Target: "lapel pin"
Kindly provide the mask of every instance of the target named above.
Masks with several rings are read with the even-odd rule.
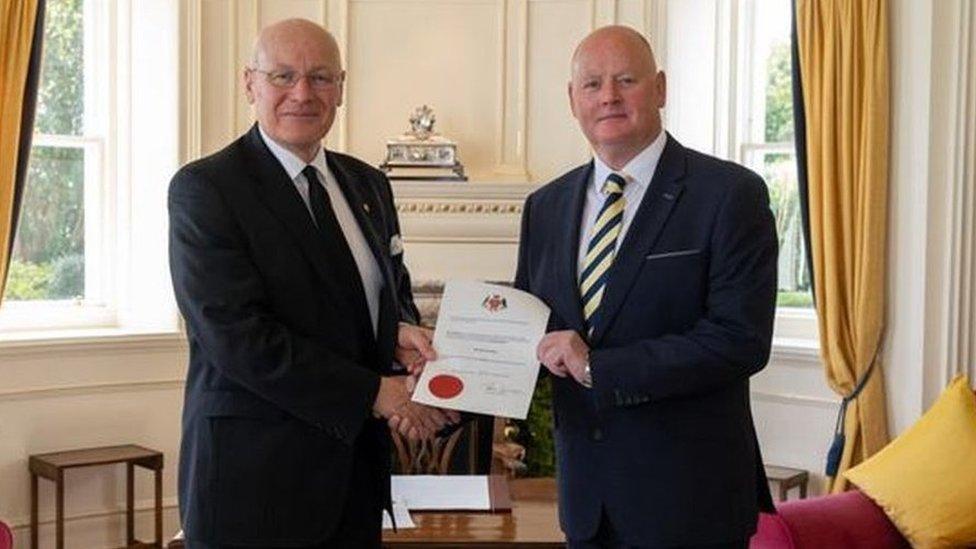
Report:
[[[368,214],[371,211],[369,206],[368,203],[364,203],[363,206],[364,211]]]

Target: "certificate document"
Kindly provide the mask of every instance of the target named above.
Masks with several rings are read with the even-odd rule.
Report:
[[[537,345],[545,333],[550,310],[543,302],[530,294],[505,286],[466,281],[448,281],[442,298],[433,343],[438,360],[427,363],[413,393],[413,401],[438,407],[520,419],[526,418],[537,378],[539,365],[536,355]]]

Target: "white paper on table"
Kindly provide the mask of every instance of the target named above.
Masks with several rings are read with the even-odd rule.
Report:
[[[519,419],[526,418],[537,378],[539,365],[536,355],[536,349],[545,332],[550,312],[549,308],[535,296],[510,287],[469,281],[448,281],[442,298],[433,343],[439,358],[426,365],[413,394],[413,401],[439,407]]]
[[[403,529],[411,529],[416,527],[414,523],[407,507],[403,500],[399,500],[394,498],[392,502],[392,510],[396,525],[398,530]],[[393,524],[387,511],[385,509],[382,514],[382,528],[388,530],[393,529]]]
[[[482,475],[392,475],[391,487],[394,500],[401,499],[409,510],[491,510],[488,476]]]

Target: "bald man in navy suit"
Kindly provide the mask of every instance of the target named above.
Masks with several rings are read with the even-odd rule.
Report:
[[[775,305],[777,241],[765,184],[757,174],[737,165],[687,149],[663,129],[659,110],[665,106],[666,81],[645,38],[627,27],[604,27],[582,40],[573,57],[569,94],[572,112],[593,149],[594,159],[560,177],[527,197],[523,213],[516,286],[541,298],[552,308],[548,333],[538,346],[538,357],[552,377],[561,525],[572,547],[747,547],[760,509],[773,509],[750,411],[749,378],[764,367],[769,357]]]

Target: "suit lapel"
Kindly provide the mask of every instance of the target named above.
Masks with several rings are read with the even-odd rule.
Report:
[[[328,250],[317,230],[305,204],[293,182],[289,178],[287,173],[264,143],[255,124],[245,140],[250,153],[246,158],[251,164],[251,172],[263,191],[258,193],[278,220],[282,223],[297,242],[309,261],[323,280],[332,280],[332,275],[328,261]]]
[[[357,176],[347,169],[335,154],[327,151],[326,156],[327,164],[334,175],[346,199],[375,259],[382,273],[386,287],[393,288],[393,276],[390,261],[389,243],[383,241],[377,228],[378,219],[382,213],[377,198],[368,186],[365,176]]]
[[[379,363],[383,365],[392,363],[393,347],[396,340],[396,324],[399,319],[396,295],[397,287],[395,283],[390,257],[389,243],[381,237],[382,232],[376,227],[383,224],[382,211],[378,198],[371,188],[366,175],[359,175],[348,169],[336,154],[326,151],[326,161],[337,181],[358,224],[383,276],[384,283],[380,294],[378,324],[376,333],[378,341],[386,345],[380,349]]]
[[[643,265],[646,257],[660,234],[683,189],[681,180],[685,170],[685,149],[668,134],[667,142],[654,175],[623,241],[616,253],[614,261],[609,272],[609,278],[603,299],[597,312],[590,346],[598,345],[612,320],[619,310]]]
[[[365,297],[361,292],[350,291],[350,286],[337,278],[336,247],[329,247],[315,225],[303,199],[287,173],[265,144],[255,124],[245,140],[250,153],[247,157],[256,180],[261,187],[260,197],[297,242],[302,251],[322,282],[331,287],[331,294],[338,296],[346,302],[349,310],[354,311],[365,333],[373,334]],[[352,275],[360,276],[350,255]]]
[[[561,316],[570,328],[582,333],[585,329],[579,287],[577,279],[580,227],[587,187],[592,176],[593,166],[592,160],[586,168],[581,170],[578,178],[570,183],[556,212],[556,218],[562,221],[570,230],[561,231],[563,236],[559,243],[557,258],[557,287],[561,290],[555,304],[560,310]]]

